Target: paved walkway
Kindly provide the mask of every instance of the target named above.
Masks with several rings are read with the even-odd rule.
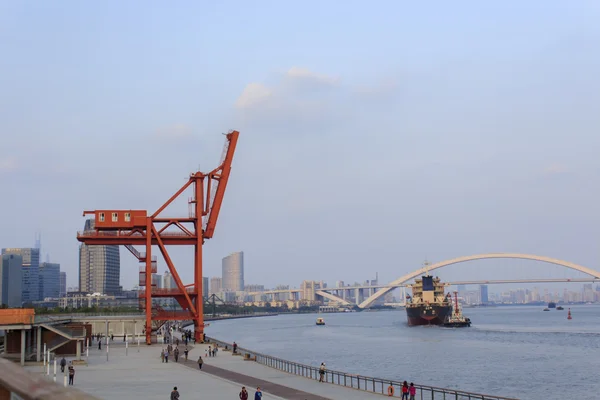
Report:
[[[160,357],[161,345],[146,346],[142,344],[138,350],[137,345],[131,345],[126,356],[124,343],[116,341],[110,348],[109,359],[106,361],[106,349],[98,350],[97,346],[91,347],[87,366],[76,366],[75,387],[102,399],[111,400],[117,399],[166,400],[174,386],[178,387],[182,400],[194,398],[209,398],[213,400],[237,400],[242,386],[246,386],[252,400],[257,385],[263,390],[263,400],[318,400],[331,399],[360,400],[377,399],[382,400],[382,396],[325,383],[289,374],[249,361],[245,361],[239,356],[232,356],[230,352],[220,351],[217,357],[205,357],[207,345],[196,345],[190,352],[187,364],[182,356],[177,364],[170,356],[169,363],[162,363]],[[204,360],[203,370],[199,370],[196,361],[200,354]],[[32,372],[42,373],[42,366],[25,367]],[[60,385],[64,381],[58,366],[57,380]],[[179,348],[182,354],[185,346],[180,344]],[[52,380],[53,366],[48,378]]]

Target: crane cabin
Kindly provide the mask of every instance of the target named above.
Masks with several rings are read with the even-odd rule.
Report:
[[[125,230],[132,229],[136,227],[145,227],[147,223],[147,210],[95,210],[93,211],[85,211],[82,215],[94,215],[95,223],[95,230]]]

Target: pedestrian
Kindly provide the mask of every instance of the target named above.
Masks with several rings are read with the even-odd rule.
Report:
[[[200,369],[202,369],[203,361],[202,357],[200,355],[199,358],[197,362],[198,362],[199,368]]]
[[[257,387],[254,398],[254,400],[261,400],[262,398],[262,392],[260,388],[261,387]]]
[[[65,371],[66,361],[67,360],[63,357],[60,362],[61,372],[62,373],[66,372]]]
[[[408,400],[409,398],[409,387],[407,381],[404,381],[402,387],[402,395],[401,399],[404,400]]]
[[[164,353],[165,357],[165,362],[168,363],[168,361],[169,353],[166,349]]]
[[[413,382],[411,382],[409,388],[409,390],[410,400],[415,400],[416,392],[416,387],[415,387]]]
[[[212,356],[212,350],[210,345],[208,348],[208,356]]]
[[[68,372],[69,370],[69,379],[68,384],[70,385],[74,385],[74,379],[75,371],[73,365],[69,365]]]
[[[233,345],[233,353],[236,354],[237,352],[237,348],[238,346],[236,342],[234,340]]]
[[[325,374],[326,370],[325,363],[322,362],[319,369],[319,382],[324,382]]]
[[[173,391],[172,391],[170,396],[170,400],[178,400],[180,396],[178,391],[177,387],[174,387]]]
[[[161,352],[161,358],[163,364],[165,361],[165,349],[162,349]]]
[[[217,349],[215,348],[217,347],[213,348],[212,353],[212,357],[215,357],[216,355],[216,354]]]
[[[239,394],[239,399],[242,400],[248,400],[248,393],[245,387],[242,387],[242,389],[240,393]]]
[[[188,355],[189,351],[187,347],[184,350],[185,361],[187,362],[188,360]]]
[[[98,340],[98,350],[101,350],[102,345],[102,341],[100,340]]]
[[[179,352],[178,348],[175,348],[174,352],[174,356],[175,362],[178,362]]]

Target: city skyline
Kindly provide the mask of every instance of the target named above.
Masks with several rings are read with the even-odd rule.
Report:
[[[600,217],[596,211],[600,165],[595,150],[600,147],[598,103],[600,57],[593,44],[600,39],[599,10],[595,3],[581,2],[566,8],[556,1],[530,8],[515,2],[437,5],[436,14],[425,4],[390,3],[385,10],[352,3],[347,6],[342,19],[335,4],[305,3],[301,8],[288,4],[216,4],[207,9],[198,3],[179,8],[163,4],[141,7],[75,3],[65,9],[14,2],[0,6],[7,64],[0,65],[4,116],[0,128],[6,135],[0,154],[0,180],[17,195],[0,198],[5,229],[0,230],[0,247],[30,247],[34,232],[43,232],[45,251],[67,271],[68,286],[76,286],[78,262],[76,234],[83,224],[81,211],[95,208],[154,209],[180,187],[181,179],[200,166],[205,171],[218,164],[223,132],[237,128],[241,135],[215,237],[205,244],[203,276],[218,276],[222,257],[237,248],[246,251],[246,281],[271,287],[305,280],[362,281],[369,270],[378,270],[381,282],[388,282],[419,267],[425,258],[435,261],[484,252],[520,252],[555,257],[599,270]],[[439,272],[445,280],[517,277],[561,277],[564,271],[532,263],[481,261],[482,274],[465,264]],[[131,288],[138,278],[138,260],[128,254],[121,259],[121,285]],[[171,256],[186,284],[194,277],[188,252],[175,250]],[[219,26],[223,16],[246,27],[243,39]],[[299,22],[283,22],[273,16],[293,13],[299,21],[311,20],[315,30],[300,29]],[[166,210],[175,215],[187,215],[187,203]],[[133,149],[153,162],[130,162]],[[59,193],[40,202],[38,193]]]

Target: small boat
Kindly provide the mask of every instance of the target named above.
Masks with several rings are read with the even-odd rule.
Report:
[[[318,319],[317,317],[316,324],[317,325],[325,325],[324,319],[319,317]]]
[[[563,310],[565,309],[561,306],[558,306],[557,305],[556,310]]]
[[[459,304],[457,296],[458,292],[455,291],[455,303],[453,309],[453,311],[449,317],[448,315],[443,323],[443,327],[471,327],[471,320],[462,314],[462,310]]]
[[[550,311],[549,308],[544,308],[543,311]]]

